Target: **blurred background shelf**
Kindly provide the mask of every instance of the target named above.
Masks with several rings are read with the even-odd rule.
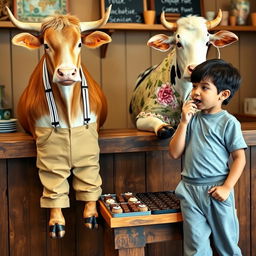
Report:
[[[101,29],[108,30],[168,30],[165,28],[160,24],[155,24],[151,25],[138,23],[107,23],[107,24],[101,27]],[[218,26],[213,29],[214,30],[221,30],[240,31],[256,31],[256,26]]]
[[[139,23],[107,23],[107,24],[101,27],[101,29],[106,30],[140,30],[145,31],[150,30],[154,31],[163,30],[168,30],[165,28],[160,24],[155,24],[151,25]],[[213,29],[214,30],[222,30],[239,31],[243,32],[244,31],[256,31],[256,26],[218,26]],[[9,21],[0,21],[0,28],[14,28],[14,25]]]

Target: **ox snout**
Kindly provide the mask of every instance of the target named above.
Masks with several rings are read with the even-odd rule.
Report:
[[[182,76],[186,79],[190,80],[191,74],[197,65],[193,64],[188,65],[187,67],[184,71],[184,76]]]
[[[75,67],[60,67],[58,68],[57,68],[55,73],[54,75],[53,82],[63,85],[71,85],[76,82],[81,81],[80,75],[79,73],[79,69]]]
[[[188,65],[188,68],[187,66],[188,71],[190,74],[191,76],[192,71],[195,69],[196,65]]]

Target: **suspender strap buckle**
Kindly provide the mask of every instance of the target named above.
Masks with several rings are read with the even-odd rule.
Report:
[[[55,128],[59,126],[59,122],[58,121],[50,123],[53,124],[51,125],[55,127]]]

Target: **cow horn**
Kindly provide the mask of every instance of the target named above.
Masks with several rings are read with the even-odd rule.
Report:
[[[106,24],[109,18],[111,10],[112,5],[110,5],[107,9],[104,15],[100,20],[88,22],[80,22],[80,28],[81,32],[89,30],[95,29],[101,26]]]
[[[174,22],[168,22],[165,18],[165,14],[164,10],[161,14],[161,22],[164,27],[170,30],[175,30],[177,28],[177,24]]]
[[[209,21],[206,22],[206,25],[208,29],[210,29],[216,27],[221,21],[222,17],[222,13],[221,9],[219,9],[217,17],[213,20]]]
[[[18,28],[24,30],[34,31],[38,31],[38,33],[41,29],[41,23],[30,23],[22,22],[16,19],[8,7],[6,5],[6,9],[8,13],[8,15],[12,23]]]

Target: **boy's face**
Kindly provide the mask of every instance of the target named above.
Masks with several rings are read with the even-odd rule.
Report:
[[[201,82],[197,83],[193,83],[193,88],[191,94],[191,96],[198,109],[201,110],[206,113],[215,113],[221,110],[222,103],[229,95],[226,94],[230,92],[227,90],[223,91],[218,94],[216,86],[212,83],[211,79],[206,78],[201,81]]]

